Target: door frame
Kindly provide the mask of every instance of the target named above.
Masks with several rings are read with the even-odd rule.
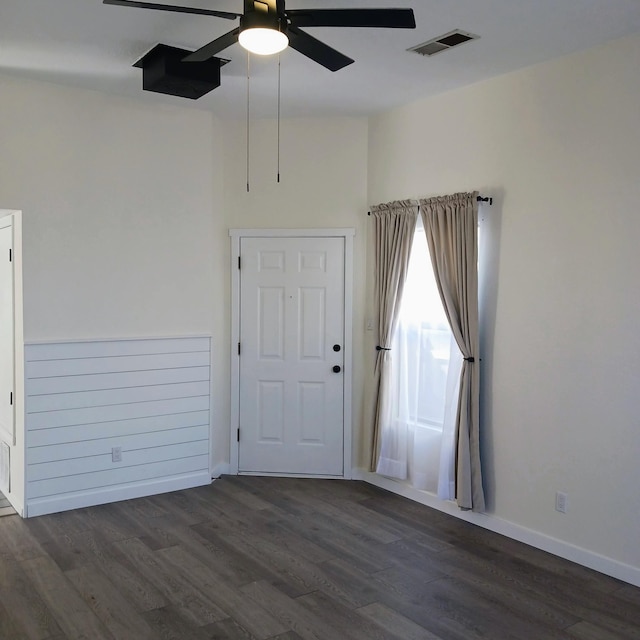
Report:
[[[22,400],[24,396],[22,388],[24,352],[23,323],[22,312],[23,308],[22,295],[22,257],[21,253],[22,237],[22,211],[0,209],[0,228],[11,228],[12,237],[13,287],[13,319],[14,383],[14,411],[13,430],[10,445],[15,447],[17,443],[17,431],[20,426],[19,409],[22,405]]]
[[[230,229],[231,245],[231,391],[229,470],[231,474],[239,475],[239,444],[237,440],[237,432],[239,428],[240,368],[240,357],[237,352],[237,346],[240,341],[240,274],[239,263],[241,238],[340,238],[344,240],[344,368],[343,431],[343,479],[352,479],[352,399],[353,377],[353,249],[355,232],[355,228],[316,228],[314,229]],[[258,475],[292,475],[290,474],[262,474]],[[305,477],[304,474],[295,474],[296,477]],[[319,478],[323,476],[314,475],[309,477]]]
[[[14,358],[14,428],[12,442],[8,443],[10,447],[10,490],[6,497],[20,516],[25,517],[25,503],[26,481],[25,475],[26,463],[25,395],[24,380],[24,342],[23,309],[22,214],[21,210],[5,209],[0,209],[0,227],[11,227],[13,239],[13,250],[12,254],[13,268]]]

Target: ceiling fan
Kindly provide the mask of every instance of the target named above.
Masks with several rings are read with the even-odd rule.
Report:
[[[376,9],[355,8],[349,9],[285,9],[285,0],[244,0],[244,14],[239,13],[128,0],[103,0],[104,4],[209,16],[232,20],[240,19],[239,26],[183,58],[182,62],[203,62],[237,42],[250,52],[265,55],[277,53],[289,46],[331,71],[337,71],[355,61],[300,29],[306,27],[364,27],[387,28],[416,28],[413,10],[392,8]]]

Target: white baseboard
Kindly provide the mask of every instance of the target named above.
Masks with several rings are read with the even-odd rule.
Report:
[[[231,466],[229,463],[219,463],[212,468],[211,475],[212,479],[216,479],[222,475],[227,475],[232,473]]]
[[[353,479],[361,480],[458,518],[542,550],[636,586],[640,587],[640,568],[621,563],[613,559],[524,527],[492,515],[460,510],[453,502],[440,500],[435,495],[362,469],[353,469]]]
[[[325,479],[333,479],[348,480],[352,479],[352,470],[348,470],[345,474],[340,476],[332,475],[314,474],[292,473],[276,473],[259,471],[255,472],[245,471],[239,472],[237,468],[227,463],[219,463],[212,468],[212,478],[215,479],[222,475],[237,475],[267,477],[283,477],[302,478]]]
[[[34,517],[73,509],[81,508],[125,500],[207,485],[211,483],[211,477],[207,471],[138,482],[130,484],[71,493],[44,498],[38,498],[27,501],[24,517]]]
[[[254,477],[268,477],[289,478],[312,479],[321,479],[338,480],[351,479],[341,475],[314,474],[294,473],[267,472],[257,471],[241,471],[236,475]]]

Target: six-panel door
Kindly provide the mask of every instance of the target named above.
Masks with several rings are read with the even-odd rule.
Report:
[[[241,238],[240,311],[240,424],[239,471],[292,474],[343,475],[343,375],[344,307],[344,238],[302,238]]]

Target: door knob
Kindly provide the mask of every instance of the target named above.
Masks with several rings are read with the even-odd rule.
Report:
[[[334,365],[332,369],[334,373],[339,373],[341,371],[341,367],[338,365]]]

